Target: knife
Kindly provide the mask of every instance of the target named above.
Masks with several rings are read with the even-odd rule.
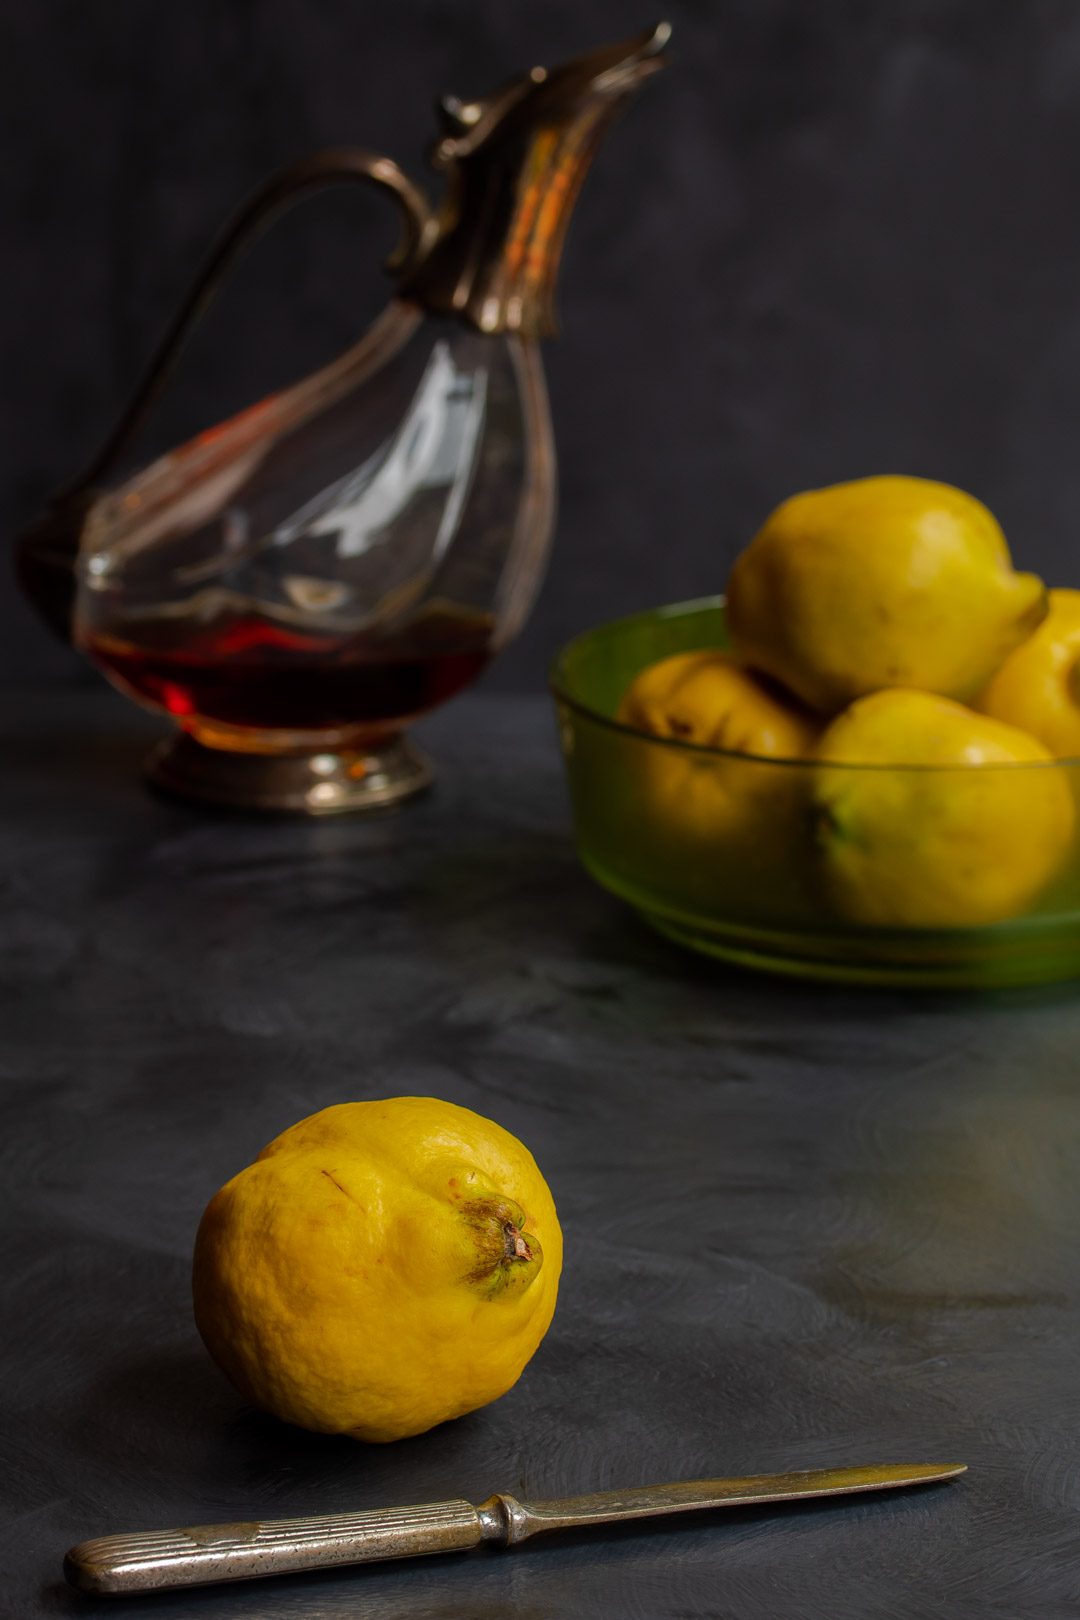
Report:
[[[674,1483],[526,1503],[502,1492],[478,1506],[459,1500],[354,1513],[113,1535],[84,1542],[70,1550],[63,1565],[68,1582],[84,1592],[119,1594],[154,1591],[475,1548],[485,1541],[508,1548],[540,1532],[587,1527],[703,1509],[786,1502],[925,1484],[950,1479],[965,1471],[965,1464],[915,1464],[844,1468]]]

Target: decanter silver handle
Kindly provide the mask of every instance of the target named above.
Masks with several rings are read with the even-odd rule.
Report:
[[[266,181],[232,217],[204,262],[119,417],[88,466],[52,496],[46,509],[18,539],[18,571],[23,590],[55,631],[69,641],[75,589],[75,560],[84,523],[100,484],[131,443],[173,373],[186,342],[238,254],[280,214],[307,194],[334,184],[362,182],[387,192],[400,208],[403,228],[400,242],[385,264],[393,275],[411,274],[427,254],[440,228],[423,193],[391,159],[356,148],[328,149],[287,167]]]
[[[69,1582],[84,1592],[116,1594],[170,1589],[208,1583],[284,1574],[372,1561],[471,1549],[500,1531],[484,1511],[461,1499],[402,1508],[271,1521],[208,1526],[110,1536],[82,1543],[68,1552],[63,1569]]]
[[[394,275],[410,271],[424,258],[439,227],[425,196],[392,159],[357,148],[335,148],[322,151],[288,166],[265,181],[228,221],[175,314],[115,426],[89,466],[54,499],[63,500],[97,483],[123,452],[170,378],[186,341],[212,301],[226,273],[240,253],[280,215],[305,196],[334,184],[362,182],[383,190],[399,205],[403,232],[397,246],[385,262],[385,268]]]

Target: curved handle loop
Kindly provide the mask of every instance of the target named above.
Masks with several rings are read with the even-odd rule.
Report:
[[[266,181],[228,221],[169,325],[117,423],[88,467],[53,500],[69,501],[97,482],[126,448],[164,388],[191,333],[214,298],[225,275],[239,254],[294,202],[331,184],[362,181],[386,191],[401,208],[403,235],[384,266],[392,274],[414,265],[426,255],[438,225],[422,192],[392,160],[360,149],[338,148],[317,153],[282,170]]]

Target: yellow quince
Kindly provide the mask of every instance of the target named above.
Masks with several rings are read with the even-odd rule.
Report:
[[[632,682],[619,705],[618,719],[653,734],[716,749],[773,758],[802,758],[820,729],[821,721],[773,684],[744,669],[730,654],[719,650],[702,650],[673,655],[645,668]]]
[[[805,772],[776,762],[801,760],[811,752],[823,722],[773,683],[745,670],[726,652],[708,650],[675,655],[647,668],[632,682],[618,710],[618,719],[661,740],[654,746],[635,749],[633,791],[650,836],[641,842],[653,851],[668,889],[675,882],[690,903],[706,892],[737,906],[743,899],[761,905],[763,881],[777,903],[790,901],[790,890],[801,885],[800,823]]]
[[[1023,731],[921,690],[893,689],[860,698],[828,727],[818,745],[811,798],[820,884],[835,912],[856,923],[899,928],[977,927],[1019,915],[1029,907],[1065,863],[1074,835],[1074,803],[1067,783],[1046,748]]]
[[[733,650],[741,661],[774,677],[811,707],[832,714],[859,697],[885,687],[916,688],[963,700],[973,698],[1007,656],[1033,632],[1046,614],[1046,590],[1039,578],[1014,571],[1003,532],[988,509],[972,496],[945,484],[901,475],[861,479],[795,495],[777,508],[735,562],[728,585],[727,619]]]
[[[1033,635],[1007,659],[978,699],[977,707],[990,716],[1019,727],[1033,735],[1058,758],[1080,759],[1080,590],[1052,589],[1049,593],[1049,614]]]
[[[313,1430],[380,1442],[413,1435],[495,1400],[514,1384],[551,1323],[561,1267],[562,1237],[551,1194],[529,1151],[505,1129],[465,1108],[431,1098],[401,1097],[331,1106],[286,1130],[216,1194],[204,1213],[196,1241],[193,1282],[196,1323],[213,1358],[247,1399],[280,1418]]]

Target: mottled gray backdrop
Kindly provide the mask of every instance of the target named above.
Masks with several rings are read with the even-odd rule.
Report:
[[[550,350],[550,376],[562,469],[562,515],[549,582],[524,639],[487,678],[510,687],[537,686],[555,644],[598,617],[721,587],[731,555],[771,505],[797,487],[886,469],[932,475],[972,488],[997,510],[1022,561],[1080,584],[1080,9],[1073,0],[673,0],[675,61],[610,137],[578,207],[563,274],[561,342]],[[323,143],[367,143],[419,170],[437,90],[482,91],[516,68],[617,38],[657,19],[649,0],[183,0],[1,0],[0,163],[5,171],[3,525],[11,535],[90,450],[131,383],[207,241],[231,206],[270,169]],[[155,426],[149,453],[311,367],[351,343],[385,294],[376,268],[394,223],[380,201],[342,195],[310,203],[258,249],[209,323]],[[10,585],[0,602],[2,670],[68,680],[76,668],[14,600]]]

